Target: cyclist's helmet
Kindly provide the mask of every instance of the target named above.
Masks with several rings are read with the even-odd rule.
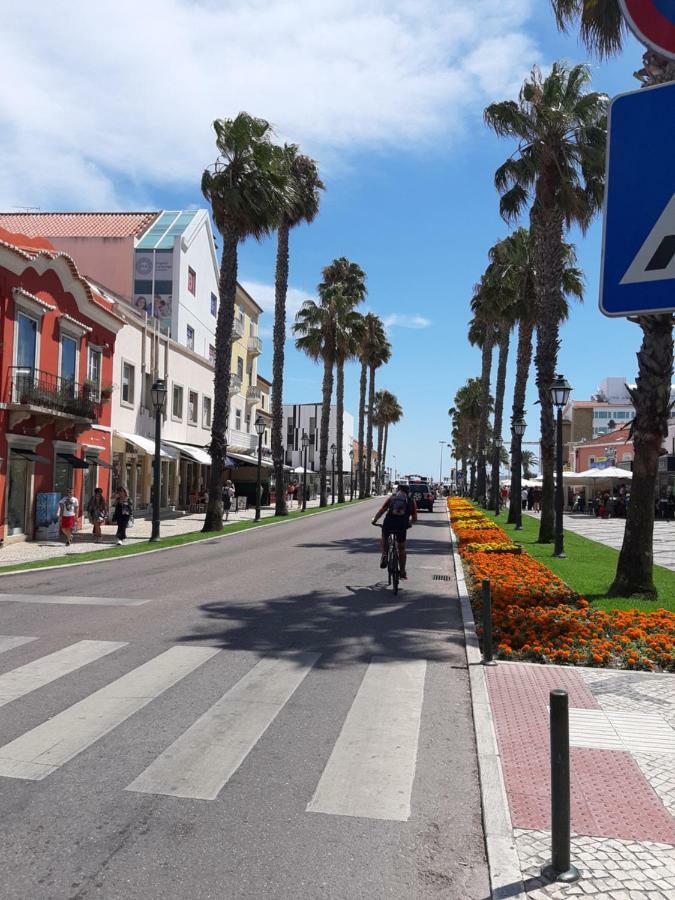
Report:
[[[407,484],[399,484],[398,486],[398,490],[403,492],[407,494],[409,493],[409,485]]]

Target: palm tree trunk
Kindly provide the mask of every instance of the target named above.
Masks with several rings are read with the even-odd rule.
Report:
[[[519,331],[515,380],[512,411],[512,423],[524,417],[527,385],[532,354],[533,322],[525,320],[519,322]],[[518,455],[517,444],[521,439],[512,434],[511,447],[511,492],[508,519],[508,523],[516,524],[517,506],[521,505],[522,483],[522,465],[519,461],[516,465]]]
[[[617,597],[642,594],[656,598],[657,593],[653,579],[653,535],[658,465],[663,443],[668,434],[668,422],[670,411],[670,388],[673,371],[673,321],[670,315],[641,316],[638,320],[643,332],[642,346],[638,355],[638,369],[637,386],[631,393],[636,412],[633,428],[633,442],[635,450],[632,481],[623,542],[615,577],[609,592]]]
[[[484,504],[486,499],[486,450],[489,413],[489,401],[493,343],[492,339],[486,337],[483,344],[482,351],[481,384],[481,412],[479,424],[477,455],[477,475],[475,485],[475,495],[472,491],[472,496],[479,502]]]
[[[461,477],[462,489],[461,494],[465,497],[467,490],[467,462],[466,458],[462,458],[461,463],[461,467],[462,479]],[[457,486],[457,478],[456,480],[456,488]]]
[[[388,435],[389,423],[387,422],[384,427],[384,437],[382,453],[381,462],[381,468],[383,484],[386,477],[386,463],[387,451]]]
[[[327,504],[327,464],[331,399],[333,387],[333,363],[329,355],[324,355],[324,371],[322,391],[321,429],[319,450],[320,454],[320,506],[324,508]]]
[[[336,459],[336,473],[338,481],[337,488],[337,503],[345,503],[343,475],[343,427],[344,405],[344,361],[337,361],[336,396],[336,444],[337,448]]]
[[[286,498],[284,471],[284,453],[282,436],[283,420],[283,383],[286,330],[286,306],[289,266],[289,225],[287,219],[282,219],[277,232],[278,237],[277,248],[275,282],[275,313],[273,333],[273,373],[272,396],[272,420],[271,443],[274,465],[276,492],[275,516],[284,516],[288,514]]]
[[[470,476],[469,495],[475,498],[476,469],[476,461],[472,459],[470,466]]]
[[[561,212],[554,206],[545,207],[541,202],[537,213],[532,215],[532,222],[534,226],[537,303],[537,320],[536,379],[541,410],[541,459],[542,485],[541,514],[538,543],[553,543],[555,526],[554,496],[555,430],[553,407],[550,389],[556,373],[559,344],[559,324],[563,263],[562,255],[563,219]]]
[[[375,366],[370,365],[370,371],[368,401],[367,430],[366,447],[366,470],[365,479],[366,481],[364,495],[371,496],[372,486],[371,476],[372,466],[373,436],[373,414],[375,402]]]
[[[490,502],[489,508],[497,509],[497,499],[500,488],[500,462],[501,448],[497,446],[497,439],[502,437],[502,425],[507,366],[510,340],[510,328],[506,326],[501,326],[499,340],[499,350],[495,398],[493,437],[493,447]]]
[[[366,393],[367,387],[367,367],[366,363],[362,361],[361,365],[360,382],[359,409],[358,440],[358,455],[357,474],[358,494],[359,498],[365,497],[364,456],[364,441]]]
[[[377,474],[378,474],[376,486],[376,493],[380,493],[381,489],[382,475],[382,459],[383,437],[383,427],[381,423],[377,427]]]
[[[210,444],[211,466],[209,486],[209,495],[203,528],[204,532],[221,531],[223,522],[222,492],[224,464],[227,447],[226,434],[230,402],[229,391],[230,387],[233,328],[237,279],[237,256],[238,236],[233,227],[225,227],[222,233],[223,243],[219,281],[219,306],[215,337],[216,349],[214,369],[214,403]]]

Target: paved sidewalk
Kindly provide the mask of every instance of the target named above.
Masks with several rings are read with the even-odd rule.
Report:
[[[584,537],[614,548],[620,550],[622,546],[626,519],[604,519],[583,514],[576,514],[564,513],[564,529]],[[656,520],[654,524],[654,564],[675,571],[675,522],[668,522],[661,520]],[[536,513],[527,510],[527,514],[535,518],[540,518]]]
[[[78,532],[72,545],[67,549],[63,541],[25,541],[7,544],[0,549],[0,567],[2,566],[75,555],[81,553],[110,549],[116,545],[116,525],[107,525],[102,527],[103,539],[98,545],[94,542],[91,526],[85,518],[84,528]],[[161,518],[161,537],[172,537],[183,534],[201,531],[204,520],[204,513]],[[152,521],[143,513],[135,519],[134,527],[128,530],[127,545],[146,542],[151,534]],[[252,507],[229,515],[229,523],[253,520],[256,508]],[[261,518],[273,518],[274,512],[272,507],[261,509]],[[307,502],[308,508],[317,508],[319,504],[318,498]],[[294,503],[292,509],[296,509],[298,505]]]
[[[528,897],[537,900],[580,896],[618,900],[666,900],[675,896],[675,679],[668,675],[503,662],[486,670],[489,699],[516,847]],[[540,877],[541,867],[550,861],[550,802],[548,700],[551,688],[563,688],[569,693],[572,797],[572,860],[582,873],[582,880],[574,885],[546,884]]]

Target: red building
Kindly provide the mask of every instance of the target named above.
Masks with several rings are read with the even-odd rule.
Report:
[[[574,471],[580,472],[596,467],[602,467],[610,465],[617,466],[632,462],[634,455],[634,447],[630,435],[630,426],[626,426],[588,440],[576,443],[572,445],[574,457]]]
[[[71,257],[56,251],[46,239],[13,234],[0,228],[0,536],[5,542],[57,535],[54,507],[67,488],[71,486],[80,502],[80,519],[95,486],[101,486],[108,497],[111,456],[111,403],[114,342],[123,321],[114,313],[112,305],[97,293],[79,273]]]

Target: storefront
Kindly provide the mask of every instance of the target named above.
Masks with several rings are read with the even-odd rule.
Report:
[[[115,430],[113,437],[113,454],[111,488],[111,497],[114,498],[116,492],[121,486],[127,490],[136,510],[144,510],[150,507],[155,447],[154,440],[144,436]],[[179,452],[162,442],[161,453],[162,476],[160,501],[162,509],[179,508]]]

